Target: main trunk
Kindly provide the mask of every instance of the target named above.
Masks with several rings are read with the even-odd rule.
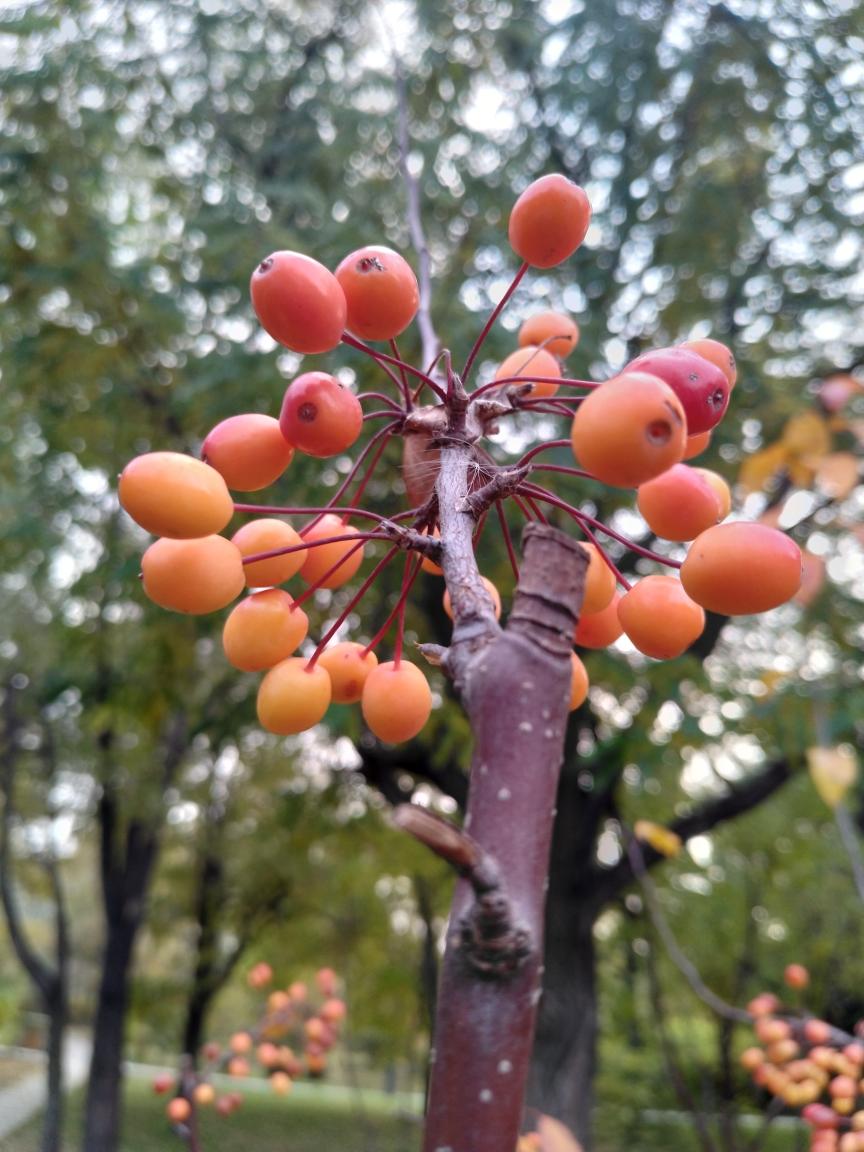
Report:
[[[123,1077],[122,1068],[125,1031],[125,1018],[129,1000],[131,959],[137,927],[123,920],[118,923],[109,923],[106,942],[93,1031],[93,1052],[86,1100],[82,1152],[116,1152],[119,1141]]]

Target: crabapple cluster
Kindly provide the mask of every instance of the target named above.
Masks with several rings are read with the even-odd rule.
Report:
[[[756,1084],[793,1109],[801,1109],[801,1115],[811,1128],[810,1152],[864,1152],[864,1042],[856,1025],[856,1035],[850,1035],[821,1019],[803,1014],[800,1007],[783,1006],[777,997],[770,993],[762,993],[748,1004],[758,1044],[745,1049],[740,1061]],[[809,973],[801,964],[789,964],[783,974],[788,987],[799,993],[809,985]]]
[[[474,455],[476,486],[495,493],[473,510],[475,543],[496,520],[515,577],[519,573],[510,520],[569,520],[590,553],[584,607],[573,641],[578,649],[606,648],[624,633],[641,653],[658,660],[684,653],[703,631],[706,611],[741,615],[768,610],[793,597],[801,580],[801,551],[786,534],[764,525],[727,520],[732,496],[722,476],[688,462],[705,449],[737,383],[734,358],[720,341],[702,339],[648,352],[602,382],[577,379],[564,366],[579,346],[579,327],[569,315],[547,311],[528,317],[518,333],[518,347],[474,387],[467,386],[487,334],[529,268],[551,269],[573,254],[588,233],[591,211],[585,192],[560,174],[537,179],[519,196],[510,214],[508,239],[523,263],[456,374],[447,349],[422,371],[401,357],[396,341],[417,315],[421,292],[406,259],[385,246],[369,245],[347,255],[333,272],[306,254],[280,250],[262,260],[251,277],[251,299],[260,322],[274,340],[299,354],[321,354],[343,345],[373,360],[389,389],[357,395],[324,370],[305,370],[288,384],[278,413],[241,413],[217,424],[204,436],[201,458],[157,450],[133,459],[119,478],[119,501],[140,526],[159,537],[143,554],[144,594],[166,609],[195,614],[229,610],[223,629],[224,655],[239,671],[262,674],[257,712],[262,726],[277,734],[295,734],[321,721],[331,703],[360,705],[366,724],[379,739],[394,743],[415,737],[431,714],[432,696],[425,673],[401,655],[406,603],[421,572],[440,577],[449,541],[441,538],[436,480],[444,441],[461,437]],[[333,497],[318,506],[236,503],[234,493],[255,493],[280,481],[298,452],[319,460],[342,455],[361,444],[354,463]],[[629,539],[585,510],[579,500],[595,499],[600,485],[633,490],[650,538],[690,547],[683,561]],[[341,638],[343,624],[385,565],[405,562],[400,594],[381,631],[367,644]],[[540,412],[567,421],[568,436],[544,441],[505,466],[482,444],[509,416]],[[370,479],[394,436],[403,438],[407,508],[375,510],[362,504]],[[357,576],[361,585],[316,645],[308,637],[314,592],[341,589]],[[663,569],[629,582],[606,550],[604,539],[629,548]],[[588,692],[587,672],[574,651],[571,705],[577,708]],[[551,473],[578,491],[575,502],[544,484]],[[543,453],[570,449],[572,464],[544,462]],[[500,591],[483,578],[496,617],[503,610]],[[394,628],[392,658],[379,661],[378,648]],[[368,566],[370,544],[384,544],[384,556]],[[495,487],[507,468],[519,481]],[[387,352],[367,341],[387,342]]]
[[[271,990],[257,1022],[252,1028],[235,1032],[224,1046],[212,1041],[202,1046],[199,1068],[184,1067],[178,1075],[162,1074],[153,1080],[153,1090],[158,1094],[175,1093],[166,1106],[166,1116],[181,1136],[188,1136],[197,1109],[211,1107],[221,1116],[228,1117],[242,1105],[243,1095],[238,1090],[218,1094],[212,1078],[218,1073],[241,1081],[260,1069],[275,1094],[283,1096],[289,1093],[295,1080],[304,1077],[316,1079],[326,1075],[328,1054],[338,1040],[340,1026],[347,1016],[346,1002],[339,994],[339,979],[332,968],[324,967],[316,972],[312,990],[304,981],[294,981],[284,988]],[[252,989],[262,991],[272,985],[274,973],[270,964],[259,962],[247,973],[247,982]]]

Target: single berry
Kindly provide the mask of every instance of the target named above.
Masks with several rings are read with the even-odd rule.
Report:
[[[380,663],[368,676],[362,692],[361,706],[364,718],[371,731],[380,740],[387,743],[398,743],[411,739],[421,731],[431,713],[432,697],[428,682],[422,671],[416,665],[403,661]]]
[[[291,549],[271,557],[244,564],[247,585],[251,588],[264,588],[282,584],[301,570],[307,557],[307,550],[303,547],[304,541],[295,529],[283,520],[269,517],[250,521],[239,529],[232,537],[232,541],[244,557]]]
[[[564,360],[578,344],[580,333],[578,325],[567,315],[551,311],[546,311],[532,316],[523,322],[518,334],[518,342],[521,348],[528,345],[540,346],[554,356]]]
[[[293,251],[278,251],[263,259],[252,274],[250,288],[253,306],[262,325],[272,338],[295,352],[309,354],[330,351],[340,343],[347,319],[347,307],[343,291],[336,278],[328,269],[310,257]]]
[[[570,702],[569,706],[571,711],[580,707],[587,697],[589,689],[589,676],[581,659],[575,652],[571,654],[571,679]]]
[[[618,616],[617,608],[622,596],[617,590],[606,608],[594,613],[585,613],[581,615],[574,633],[574,642],[577,647],[596,649],[606,648],[615,642],[624,632]]]
[[[625,371],[647,373],[662,380],[675,392],[682,404],[687,422],[687,434],[691,435],[709,430],[716,426],[725,414],[731,390],[727,376],[715,364],[684,348],[665,348],[641,355],[627,365]]]
[[[308,618],[302,608],[293,608],[293,598],[282,589],[270,588],[252,594],[239,602],[232,610],[224,623],[222,639],[224,652],[230,664],[243,671],[253,672],[267,669],[292,655],[304,640],[308,632]]]
[[[639,511],[654,534],[663,539],[680,542],[692,540],[703,531],[719,522],[725,512],[716,488],[700,470],[682,463],[676,465],[640,486],[637,491],[637,504]]]
[[[279,663],[268,671],[260,684],[257,699],[257,714],[262,727],[271,732],[281,735],[297,734],[314,726],[323,719],[331,700],[331,684],[328,672],[317,664],[311,667],[305,658],[293,656]]]
[[[144,529],[156,535],[178,539],[190,539],[220,532],[229,523],[234,511],[233,502],[224,479],[213,467],[193,457],[173,452],[152,452],[137,457],[128,463],[119,479],[118,493],[121,506]]]
[[[681,460],[686,445],[687,427],[682,405],[673,390],[656,377],[640,372],[628,372],[601,384],[586,396],[575,414],[572,427],[572,445],[577,461],[601,482],[618,487],[635,487],[651,479]]]
[[[802,576],[802,556],[798,545],[781,531],[759,523],[727,522],[708,529],[693,541],[680,571],[681,581],[689,596],[708,610],[724,615],[752,614],[767,611],[791,599],[800,587]]]
[[[551,352],[532,345],[526,345],[513,352],[502,361],[495,373],[494,380],[516,378],[529,381],[533,378],[540,378],[531,384],[529,396],[540,398],[553,396],[558,390],[558,384],[553,381],[561,378],[561,370],[559,362]]]
[[[366,650],[365,646],[357,642],[343,641],[325,649],[318,658],[318,663],[326,669],[331,678],[333,702],[345,704],[358,702],[361,698],[365,682],[369,674],[378,665],[378,659],[374,652]]]
[[[585,577],[585,582],[582,607],[582,613],[587,614],[599,612],[608,607],[614,597],[617,583],[615,574],[605,560],[599,548],[591,543],[582,543],[581,547],[588,554],[589,562]]]
[[[502,605],[500,593],[494,583],[486,577],[481,576],[481,580],[491,600],[496,620],[500,619],[502,611]],[[452,620],[453,616],[452,605],[449,590],[445,590],[443,597],[443,608],[448,617]]]
[[[508,235],[512,247],[522,260],[535,267],[549,268],[561,263],[574,253],[583,241],[590,222],[591,208],[584,190],[560,174],[551,174],[535,180],[521,194],[514,205],[509,218]]]
[[[163,608],[191,614],[204,614],[224,608],[242,592],[245,582],[241,553],[237,547],[222,536],[210,535],[201,538],[182,540],[163,538],[156,541],[146,550],[142,558],[143,590],[148,597]]]
[[[400,334],[414,320],[419,304],[419,289],[415,275],[403,257],[388,247],[371,245],[351,253],[336,268],[335,275],[344,293],[347,306],[347,328],[352,334],[367,340],[389,340]]]
[[[301,578],[309,584],[329,589],[341,587],[353,577],[362,563],[364,552],[363,541],[350,539],[357,535],[357,529],[343,522],[339,515],[325,514],[317,523],[302,532],[303,541],[309,546],[306,558],[300,571]],[[326,540],[336,537],[350,537],[342,540],[333,539],[331,543],[317,544],[318,540]]]
[[[283,438],[278,420],[265,414],[247,413],[230,417],[217,424],[208,434],[202,445],[202,458],[221,475],[230,489],[244,492],[261,490],[275,482],[283,473],[293,458],[295,448]]]
[[[640,652],[656,659],[671,659],[682,654],[703,632],[705,621],[705,611],[687,595],[677,577],[662,575],[649,575],[642,579],[623,595],[618,605],[618,617],[627,636]]]
[[[734,388],[737,381],[737,368],[734,355],[726,345],[711,338],[703,338],[683,342],[680,347],[688,351],[693,352],[711,362],[723,372],[728,381],[730,390]]]
[[[352,392],[344,387],[332,376],[322,372],[310,372],[297,377],[288,387],[285,393],[279,420],[280,429],[285,440],[301,451],[314,457],[324,458],[343,452],[353,445],[362,431],[363,417],[360,402]]]

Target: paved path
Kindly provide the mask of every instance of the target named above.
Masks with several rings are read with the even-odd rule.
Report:
[[[14,1132],[44,1107],[46,1091],[44,1064],[36,1064],[32,1075],[23,1078],[6,1089],[0,1089],[0,1150],[7,1149],[5,1138]],[[64,1084],[67,1090],[77,1087],[85,1082],[88,1074],[91,1050],[91,1042],[87,1035],[71,1034],[67,1039],[64,1051]]]

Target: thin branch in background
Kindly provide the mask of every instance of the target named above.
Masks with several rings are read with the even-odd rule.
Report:
[[[660,907],[655,888],[649,876],[638,839],[625,829],[626,845],[633,872],[642,890],[651,921],[671,960],[682,974],[695,995],[715,1013],[725,1019],[751,1024],[751,1014],[746,1010],[729,1004],[707,987],[693,964],[681,950]]]
[[[703,1152],[720,1152],[709,1130],[706,1116],[698,1106],[682,1071],[675,1047],[666,1027],[666,1015],[653,946],[649,945],[646,951],[646,964],[651,1002],[665,1064],[675,1092],[681,1104],[691,1115]]]

